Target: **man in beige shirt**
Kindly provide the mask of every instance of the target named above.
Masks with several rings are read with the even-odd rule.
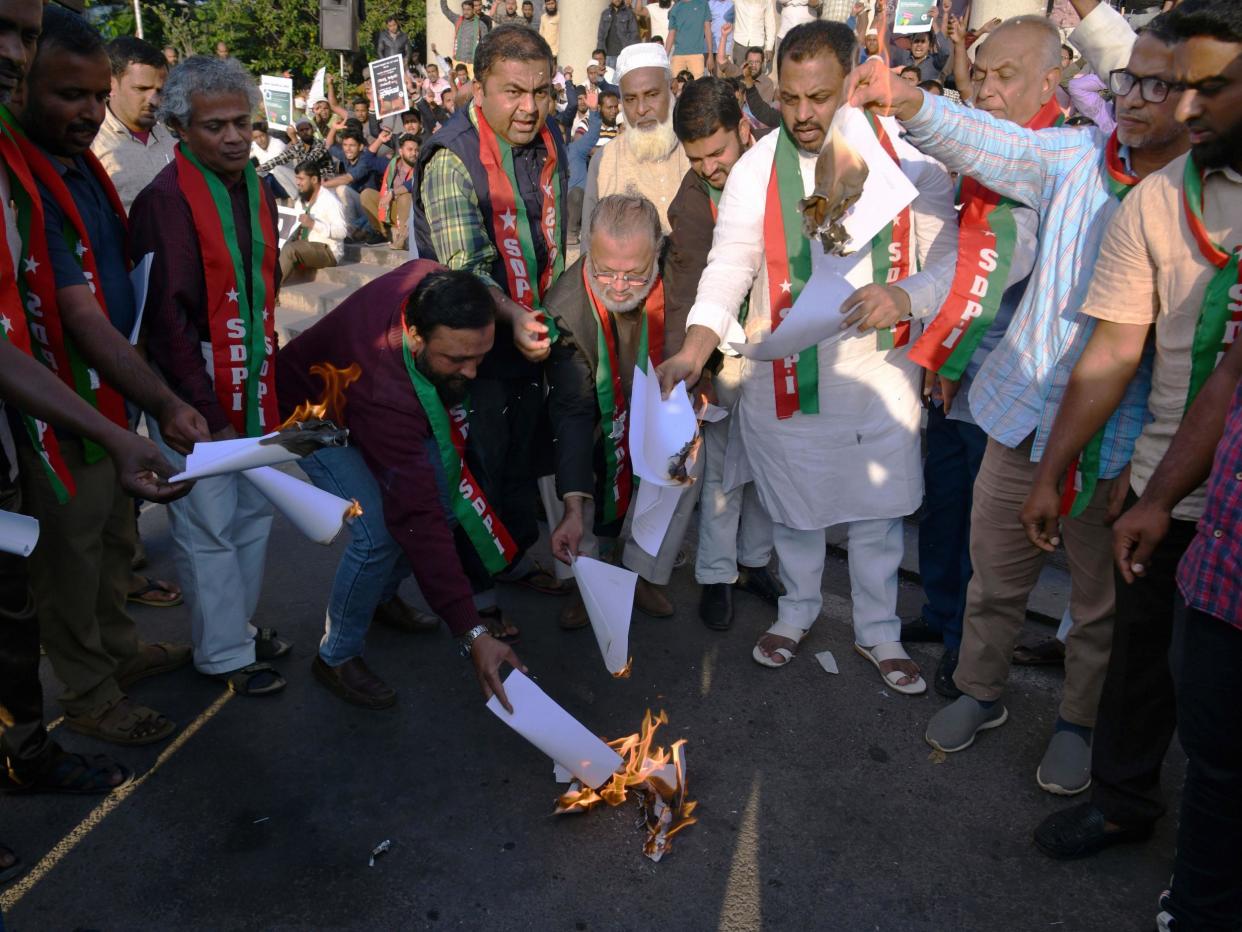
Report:
[[[1059,484],[1079,450],[1088,462],[1094,436],[1120,401],[1130,379],[1150,377],[1149,418],[1135,445],[1130,466],[1126,508],[1143,495],[1194,398],[1242,327],[1242,283],[1228,256],[1242,247],[1242,119],[1238,115],[1235,77],[1233,95],[1198,90],[1228,81],[1236,46],[1210,38],[1178,36],[1171,77],[1184,85],[1176,116],[1189,127],[1192,149],[1138,184],[1122,204],[1105,235],[1083,312],[1098,322],[1076,366],[1020,520],[1034,544],[1049,550],[1058,542]],[[1178,562],[1192,540],[1205,503],[1202,485],[1172,507],[1160,522],[1168,531],[1149,556],[1131,556],[1149,531],[1138,507],[1114,524],[1116,618],[1111,656],[1098,711],[1092,758],[1092,800],[1048,817],[1034,833],[1038,847],[1055,858],[1080,857],[1119,842],[1145,839],[1164,810],[1159,787],[1160,769],[1176,724],[1174,686],[1169,667]],[[1145,97],[1176,92],[1158,78],[1142,88]]]
[[[168,70],[165,58],[160,50],[140,39],[124,35],[107,45],[112,67],[111,91],[103,124],[92,146],[92,151],[99,158],[115,187],[127,212],[140,191],[172,160],[175,141],[166,128],[157,125],[156,112]]]
[[[542,14],[539,18],[538,25],[538,32],[547,42],[552,51],[554,59],[559,57],[559,36],[560,26],[557,0],[546,0]]]

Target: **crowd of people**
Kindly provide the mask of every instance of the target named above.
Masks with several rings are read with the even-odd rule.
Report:
[[[1060,641],[1065,685],[1035,780],[1048,793],[1087,797],[1034,827],[1035,844],[1052,858],[1076,858],[1148,837],[1167,808],[1159,776],[1175,727],[1188,759],[1172,883],[1158,903],[1161,930],[1230,930],[1242,925],[1242,740],[1229,674],[1242,655],[1242,231],[1242,13],[1232,0],[1187,0],[1135,30],[1108,4],[1071,0],[1079,21],[1068,34],[1044,16],[1018,16],[974,32],[945,10],[930,33],[896,36],[886,5],[670,0],[609,3],[582,86],[558,55],[557,3],[440,6],[456,25],[452,59],[410,65],[416,109],[377,122],[365,97],[342,104],[330,80],[285,140],[260,119],[256,80],[224,52],[178,60],[135,38],[105,42],[82,17],[39,0],[0,0],[0,190],[7,246],[0,256],[0,506],[37,517],[43,536],[28,560],[0,553],[0,785],[9,790],[107,793],[133,779],[121,762],[64,751],[43,727],[40,643],[59,681],[66,729],[123,746],[165,741],[177,725],[129,695],[135,682],[189,665],[247,697],[281,692],[289,641],[254,623],[272,522],[272,505],[238,474],[170,484],[196,443],[262,435],[322,397],[336,373],[352,371],[336,413],[350,440],[299,461],[314,485],[361,504],[335,574],[311,674],[337,697],[370,710],[393,706],[398,694],[363,659],[373,621],[408,633],[449,627],[487,694],[509,706],[501,680],[521,631],[497,600],[497,586],[520,585],[562,600],[561,629],[591,624],[571,568],[579,555],[611,560],[638,574],[633,609],[655,619],[675,614],[667,583],[689,548],[705,628],[730,630],[735,589],[752,593],[776,611],[750,655],[771,671],[790,665],[822,610],[827,528],[846,528],[855,651],[893,693],[948,698],[926,724],[926,743],[951,755],[1008,721],[1005,693],[1029,598],[1050,552],[1064,548],[1073,588]],[[631,393],[636,370],[728,416],[707,420],[660,546],[644,548],[632,528],[640,484],[630,462]],[[916,193],[849,254],[837,254],[808,206],[832,194],[832,153],[860,133]],[[413,258],[357,290],[296,339],[278,347],[275,304],[283,281],[340,262],[347,241],[408,250]],[[807,290],[834,294],[839,332],[789,357],[759,363],[733,347],[770,338]],[[177,580],[137,576],[135,497],[168,505]],[[145,643],[125,603],[175,604],[185,599],[191,643]],[[917,514],[924,610],[913,620],[896,612],[904,522]],[[926,677],[902,643],[942,642],[935,672]],[[380,36],[381,53],[416,55],[394,19]],[[296,231],[278,246],[278,203],[298,205]],[[397,594],[412,574],[430,614]],[[150,262],[142,308],[129,272]],[[554,565],[533,557],[546,522]],[[0,846],[0,881],[21,868]]]

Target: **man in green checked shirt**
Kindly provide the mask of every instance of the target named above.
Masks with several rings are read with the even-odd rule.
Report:
[[[538,539],[534,486],[537,474],[535,437],[544,399],[543,378],[538,364],[548,355],[553,337],[541,314],[542,298],[563,269],[564,227],[562,220],[568,176],[564,146],[557,127],[547,119],[553,108],[551,51],[542,37],[523,26],[501,26],[480,41],[475,58],[475,99],[434,136],[419,158],[421,185],[415,201],[420,256],[433,256],[450,268],[474,272],[489,286],[498,311],[496,343],[481,367],[471,393],[471,426],[479,444],[489,496],[522,553]],[[508,575],[541,591],[563,591],[554,579],[518,556]]]

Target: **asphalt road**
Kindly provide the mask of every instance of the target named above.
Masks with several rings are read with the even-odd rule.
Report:
[[[691,566],[673,576],[678,617],[663,622],[637,616],[632,630],[633,676],[620,682],[607,675],[590,631],[563,633],[555,626],[561,600],[506,586],[500,598],[525,633],[519,652],[546,691],[595,732],[610,738],[636,731],[646,709],[668,711],[666,739],[686,738],[690,790],[700,817],[659,865],[643,858],[637,804],[554,818],[552,763],[486,711],[472,675],[447,633],[417,636],[376,629],[369,638],[368,663],[401,692],[397,708],[375,713],[342,704],[309,674],[338,551],[309,543],[278,519],[259,619],[296,642],[285,668],[290,687],[276,698],[224,698],[220,686],[188,669],[138,685],[133,694],[194,731],[178,744],[116,752],[140,773],[159,767],[122,799],[19,797],[0,802],[0,837],[20,851],[33,872],[0,891],[7,930],[267,929],[668,930],[1149,930],[1172,862],[1174,819],[1163,820],[1153,840],[1077,863],[1050,862],[1030,842],[1033,826],[1066,803],[1039,790],[1033,776],[1055,715],[1060,671],[1017,670],[1009,696],[1010,723],[981,737],[974,748],[937,763],[921,735],[941,699],[898,697],[851,648],[845,563],[831,558],[825,575],[826,609],[798,659],[786,670],[760,669],[748,655],[775,610],[739,594],[734,630],[718,635],[700,625]],[[183,609],[138,609],[135,614],[147,639],[187,638]],[[159,508],[143,515],[144,533],[156,575],[169,571],[167,529]],[[1166,768],[1166,787],[1180,786],[1184,761],[1176,747]],[[940,648],[916,645],[910,650],[930,674]],[[79,736],[56,732],[72,750],[111,750]],[[841,674],[826,674],[811,655],[832,649]],[[902,612],[918,611],[918,588],[903,584]],[[387,838],[392,850],[368,867],[370,849]],[[45,673],[51,718],[57,687]]]

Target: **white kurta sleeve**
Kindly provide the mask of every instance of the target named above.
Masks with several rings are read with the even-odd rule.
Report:
[[[751,289],[764,257],[763,227],[766,188],[775,146],[760,143],[736,163],[723,190],[707,264],[699,282],[696,299],[687,319],[687,327],[696,325],[708,327],[721,338],[721,349],[733,353],[728,343],[746,343],[746,335],[738,319],[740,308]]]
[[[911,205],[919,271],[896,284],[910,296],[912,318],[919,319],[929,317],[940,309],[948,295],[955,272],[957,253],[958,225],[954,199],[953,183],[948,173],[939,163],[911,150],[902,153],[903,165],[916,166],[916,171],[907,173],[918,190],[918,195]]]
[[[1109,79],[1109,74],[1112,70],[1125,68],[1128,63],[1133,45],[1137,37],[1135,32],[1123,15],[1110,7],[1107,3],[1099,3],[1079,24],[1070,34],[1068,39],[1082,54],[1085,60],[1107,86]]]

